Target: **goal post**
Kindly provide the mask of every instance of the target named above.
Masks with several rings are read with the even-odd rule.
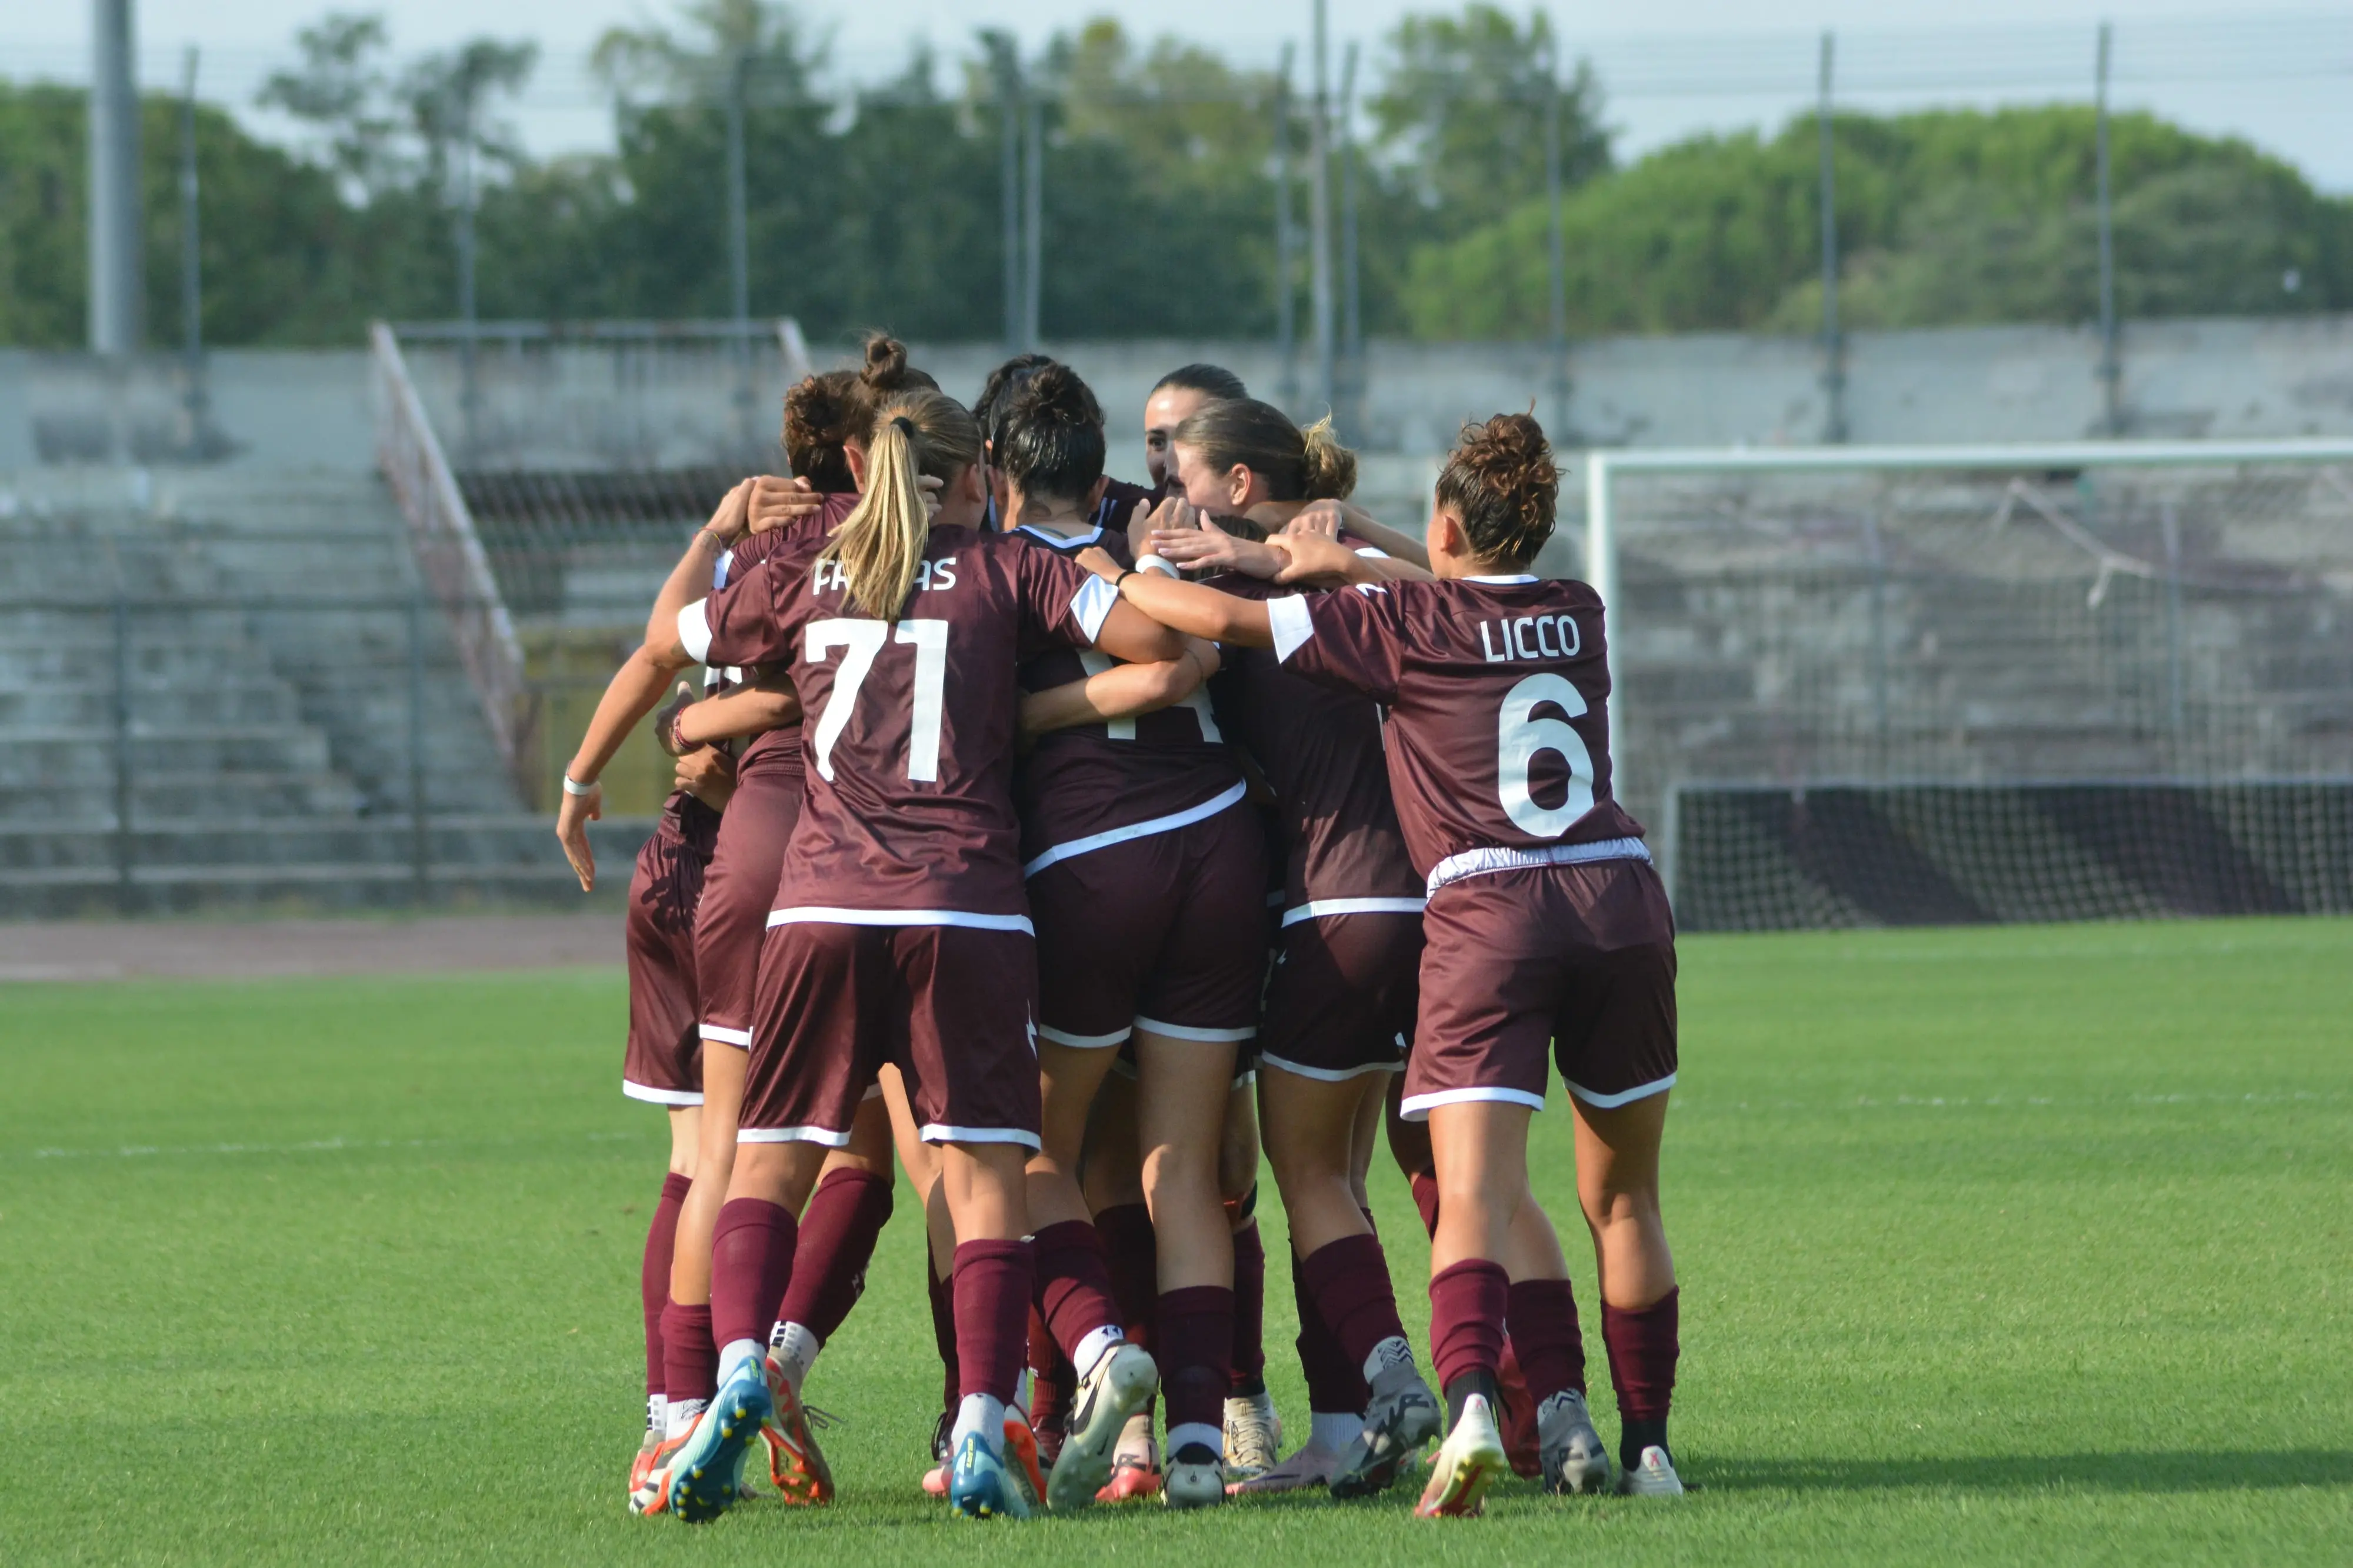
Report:
[[[1768,448],[1599,449],[1585,453],[1585,571],[1609,611],[1616,793],[1649,825],[1680,912],[1694,929],[2353,909],[2353,438],[2299,438]]]

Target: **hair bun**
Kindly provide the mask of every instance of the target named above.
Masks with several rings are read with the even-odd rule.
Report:
[[[878,333],[868,338],[864,346],[864,366],[860,378],[871,387],[895,390],[904,376],[907,367],[907,352],[904,343],[886,334]]]

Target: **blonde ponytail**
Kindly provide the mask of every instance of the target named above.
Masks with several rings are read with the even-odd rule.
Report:
[[[1355,489],[1357,474],[1356,454],[1338,442],[1331,416],[1327,416],[1301,432],[1303,441],[1303,500],[1344,500]]]
[[[917,390],[895,395],[878,411],[867,442],[867,486],[859,502],[820,552],[819,560],[833,560],[839,566],[849,599],[866,615],[880,619],[894,618],[913,590],[932,524],[918,478],[927,475],[947,482],[980,458],[980,434],[968,411],[936,390]]]

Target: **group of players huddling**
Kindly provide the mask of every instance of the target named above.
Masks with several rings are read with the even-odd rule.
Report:
[[[854,1305],[902,1164],[925,1205],[933,1316],[946,1385],[924,1486],[965,1517],[1014,1517],[1153,1496],[1177,1509],[1315,1485],[1343,1499],[1381,1492],[1436,1438],[1419,1514],[1472,1515],[1506,1466],[1558,1491],[1679,1494],[1665,1431],[1678,1350],[1676,1287],[1657,1201],[1657,1156],[1676,1058],[1672,919],[1636,823],[1611,799],[1603,606],[1589,586],[1529,572],[1554,527],[1558,475],[1536,421],[1509,414],[1462,429],[1419,542],[1348,506],[1356,459],[1208,365],[1171,372],[1146,403],[1148,489],[1106,479],[1103,410],[1070,367],[1036,354],[1002,364],[968,411],[880,338],[861,368],[807,377],[785,400],[786,476],[744,480],[691,541],[567,769],[558,831],[586,889],[601,771],[686,668],[705,669],[656,719],[679,779],[629,889],[627,1094],[670,1108],[671,1157],[644,1255],[648,1427],[630,1475],[631,1509],[707,1520],[739,1501],[755,1442],[785,1502],[823,1506],[835,1491],[804,1394],[817,1356]],[[1577,1193],[1599,1258],[1603,1335],[1622,1426],[1617,1472],[1587,1410],[1581,1331],[1558,1240],[1527,1179],[1528,1117],[1543,1107],[1552,1054],[1574,1107]],[[1253,1214],[1261,1141],[1288,1219],[1311,1435],[1287,1457],[1262,1377],[1263,1255]],[[1430,1230],[1432,1391],[1404,1333],[1365,1183],[1383,1126]]]

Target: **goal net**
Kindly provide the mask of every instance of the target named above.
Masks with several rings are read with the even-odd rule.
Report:
[[[2353,442],[2172,443],[2120,441],[2041,447],[1605,452],[1588,457],[1585,566],[1609,605],[1619,792],[1651,830],[1686,929],[1709,930],[2353,910]]]

